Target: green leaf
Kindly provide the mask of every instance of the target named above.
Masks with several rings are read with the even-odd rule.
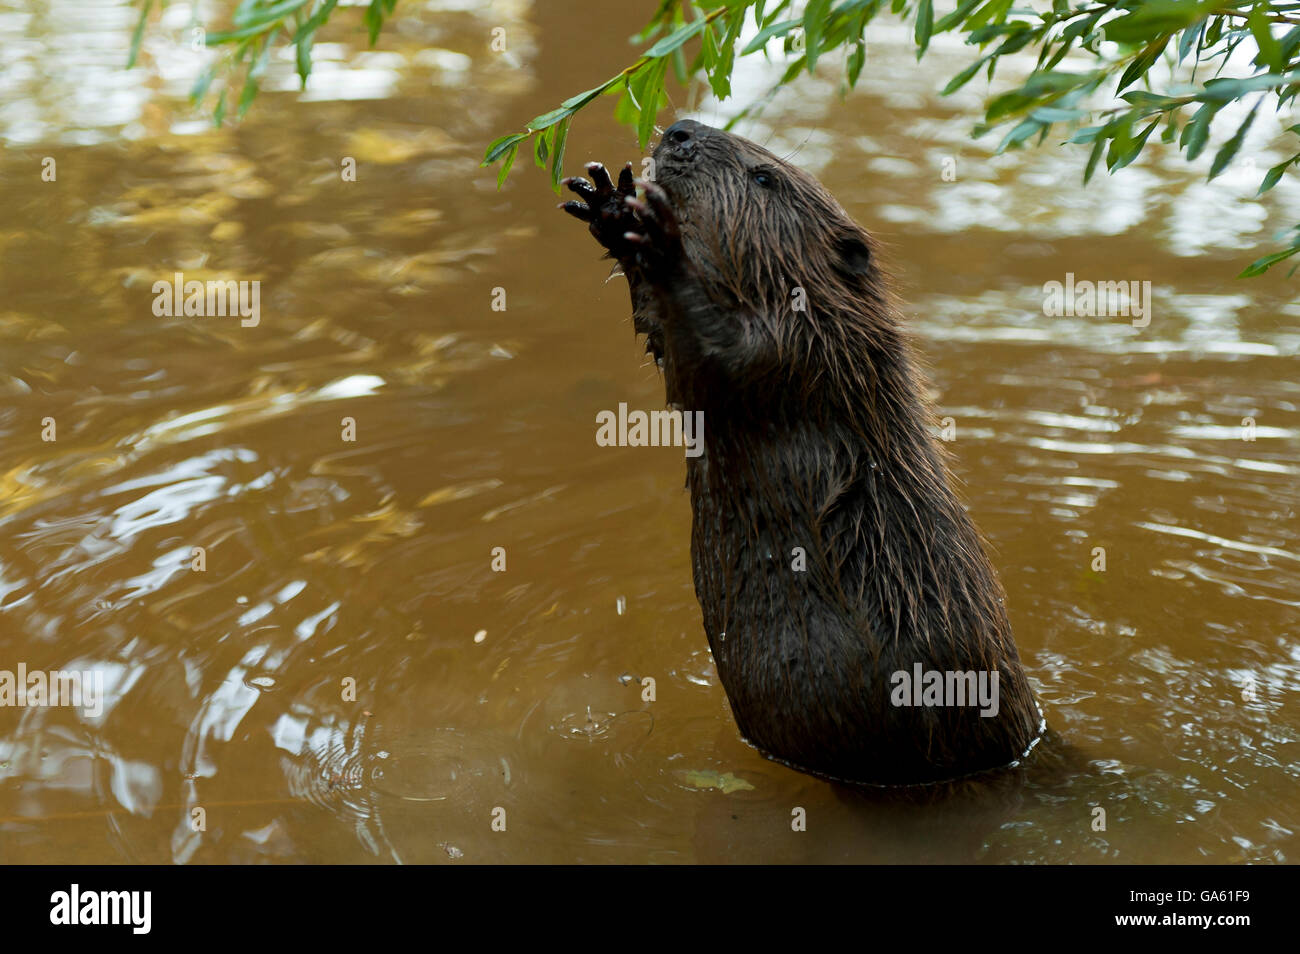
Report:
[[[1266,272],[1271,266],[1300,252],[1300,243],[1288,249],[1267,255],[1257,260],[1241,272],[1237,277],[1241,278],[1254,277]]]
[[[988,57],[983,57],[977,60],[951,80],[942,90],[941,95],[946,96],[951,94],[959,89],[969,82],[985,62]]]
[[[1166,36],[1161,40],[1157,40],[1145,48],[1129,65],[1122,75],[1116,86],[1117,91],[1122,90],[1144,76],[1151,67],[1158,59],[1167,45],[1170,37]]]
[[[729,97],[731,93],[730,77],[734,63],[736,41],[743,26],[746,7],[742,7],[729,16],[727,28],[723,37],[717,46],[717,55],[713,67],[707,74],[711,88],[716,98],[723,100]]]
[[[1030,137],[1042,128],[1043,124],[1033,118],[1027,118],[1018,124],[1006,135],[996,151],[998,155],[1010,146],[1017,144]]]
[[[714,28],[711,23],[703,32],[700,65],[704,71],[714,96],[719,99],[725,99],[730,92],[729,76],[720,69],[720,62],[722,58],[722,53],[718,45],[718,39]]]
[[[638,139],[641,149],[645,149],[653,132],[660,101],[660,97],[667,64],[666,59],[660,59],[651,68],[640,99],[641,109],[638,125]]]
[[[257,93],[259,88],[258,82],[250,68],[241,91],[237,106],[237,117],[242,118],[246,113]]]
[[[226,98],[227,92],[223,89],[219,96],[213,115],[214,124],[218,127],[222,125],[226,112]]]
[[[671,52],[668,58],[673,67],[674,74],[680,84],[684,86],[689,83],[690,78],[683,50],[680,47]]]
[[[569,117],[575,111],[572,107],[562,106],[536,117],[528,123],[528,128],[535,132],[545,129]]]
[[[964,21],[969,13],[980,4],[981,0],[962,0],[955,10],[938,21],[934,26],[934,32],[946,32]]]
[[[1257,3],[1249,13],[1247,23],[1259,49],[1255,61],[1257,65],[1269,71],[1280,72],[1285,65],[1282,59],[1280,42],[1271,34],[1270,21],[1266,14],[1268,3]]]
[[[382,0],[372,0],[364,13],[363,20],[368,30],[369,40],[371,47],[375,44],[383,24],[383,7]]]
[[[657,58],[665,56],[682,46],[685,42],[702,30],[707,21],[703,18],[699,18],[662,38],[643,54],[649,58]]]
[[[807,57],[805,52],[790,61],[778,84],[780,86],[790,83],[803,69],[807,63]]]
[[[296,68],[303,88],[305,88],[308,77],[311,71],[311,51],[314,40],[314,33],[308,33],[296,42]]]
[[[244,27],[252,25],[264,25],[281,20],[290,13],[307,4],[311,0],[282,0],[282,2],[264,6],[246,7],[242,5],[232,17],[232,22],[238,27]]]
[[[993,56],[1000,56],[1017,52],[1037,38],[1037,31],[1023,26],[1023,24],[1015,23],[1010,35],[994,52]]]
[[[1162,143],[1169,144],[1174,143],[1178,136],[1179,131],[1178,124],[1178,114],[1177,110],[1171,110],[1165,113],[1166,119],[1166,127],[1161,136]]]
[[[1134,117],[1130,114],[1124,114],[1108,123],[1108,131],[1110,135],[1110,145],[1106,154],[1106,161],[1108,169],[1114,169],[1129,152],[1134,142],[1132,131]]]
[[[1180,39],[1177,55],[1177,62],[1181,63],[1190,50],[1192,45],[1205,30],[1205,23],[1203,22],[1185,28]]]
[[[501,188],[509,173],[514,163],[519,147],[517,143],[509,148],[501,168],[498,173],[497,182],[498,189]]]
[[[617,77],[601,85],[565,100],[561,104],[560,109],[575,112],[599,96],[618,81]]]
[[[715,26],[711,23],[705,26],[701,36],[701,48],[696,68],[701,69],[707,74],[713,71],[716,67],[719,56]]]
[[[292,42],[297,43],[305,36],[313,33],[326,22],[339,0],[326,0],[323,4],[301,25],[295,33]]]
[[[918,7],[915,24],[915,40],[919,48],[917,56],[918,60],[923,56],[927,49],[934,29],[934,18],[932,0],[920,0]]]
[[[801,21],[792,19],[772,24],[761,30],[741,52],[742,56],[748,55],[762,49],[771,38],[778,36],[783,36],[796,27],[800,26]]]
[[[1237,131],[1220,149],[1214,158],[1208,178],[1212,180],[1226,168],[1241,146],[1248,131],[1254,120],[1260,103],[1256,103]]]
[[[1011,5],[1011,0],[989,0],[965,22],[965,29],[972,34],[985,25],[991,23],[1002,23]]]
[[[1283,38],[1279,43],[1281,63],[1284,64],[1289,63],[1292,58],[1300,47],[1300,26],[1295,26]]]
[[[1138,107],[1150,107],[1164,109],[1180,104],[1184,101],[1177,98],[1161,95],[1139,90],[1135,90],[1123,94],[1120,98]]]
[[[258,36],[266,32],[271,24],[257,24],[242,29],[225,32],[209,32],[205,34],[205,46],[214,46],[226,43]]]
[[[1099,160],[1105,148],[1107,140],[1106,136],[1102,135],[1098,135],[1094,140],[1094,144],[1085,167],[1083,179],[1084,185],[1086,186],[1094,173]]]
[[[1045,124],[1050,124],[1060,122],[1071,122],[1086,115],[1087,111],[1076,109],[1064,109],[1056,107],[1043,106],[1035,109],[1029,114],[1031,118]]]
[[[1207,141],[1210,127],[1213,117],[1220,107],[1213,103],[1205,103],[1197,111],[1185,127],[1180,137],[1180,144],[1186,151],[1186,156],[1189,161],[1197,158],[1203,149]]]
[[[640,113],[640,106],[631,90],[629,83],[625,81],[614,111],[616,121],[623,125],[636,126]]]
[[[1076,144],[1095,142],[1099,134],[1107,127],[1101,126],[1092,126],[1077,130],[1073,136],[1066,140],[1067,143]]]
[[[1264,178],[1256,195],[1262,195],[1274,187],[1286,170],[1286,169],[1300,158],[1300,156],[1293,156],[1293,157],[1269,169]]]
[[[1281,87],[1300,81],[1300,71],[1294,71],[1284,74],[1258,74],[1245,78],[1215,78],[1207,81],[1201,91],[1194,96],[1200,101],[1226,103],[1240,98],[1247,93]]]
[[[534,161],[536,166],[544,170],[547,166],[547,161],[549,156],[550,142],[554,129],[549,129],[537,136],[534,142]]]
[[[627,89],[635,105],[634,115],[639,119],[642,108],[649,96],[656,70],[663,65],[663,60],[653,60],[644,62],[627,80]]]
[[[529,134],[510,134],[496,139],[488,146],[484,158],[480,164],[481,167],[489,165],[498,159],[514,146],[527,139]]]
[[[803,28],[805,43],[805,54],[809,73],[813,72],[822,43],[823,30],[829,9],[831,0],[809,0],[803,19]]]
[[[132,36],[127,64],[127,70],[135,66],[148,16],[153,4],[153,0],[146,0],[142,8],[141,13],[134,30]]]
[[[866,50],[865,43],[860,37],[854,44],[849,54],[846,65],[848,86],[855,86],[865,62]]]
[[[562,175],[564,157],[567,140],[570,118],[565,118],[555,129],[555,140],[553,146],[553,153],[551,173],[552,188],[559,194],[560,188],[559,182]]]
[[[1004,94],[994,99],[989,105],[986,112],[986,119],[990,121],[1013,113],[1027,107],[1041,98],[1094,84],[1098,78],[1098,73],[1073,73],[1060,71],[1058,72],[1036,73],[1030,75],[1022,87]]]
[[[1135,137],[1127,140],[1121,152],[1109,166],[1112,172],[1129,164],[1140,154],[1152,132],[1161,121],[1157,116],[1144,130]]]
[[[281,28],[278,22],[262,42],[260,53],[250,68],[250,75],[260,78],[263,74],[275,41],[279,34]]]
[[[1209,25],[1207,29],[1204,44],[1205,47],[1213,47],[1217,45],[1221,37],[1222,32],[1226,22],[1226,17],[1222,16],[1211,17],[1208,21]]]
[[[1221,0],[1204,0],[1198,3],[1189,3],[1185,0],[1153,0],[1140,4],[1135,10],[1105,24],[1104,29],[1107,40],[1119,43],[1142,43],[1149,42],[1162,35],[1167,36],[1202,20],[1217,7],[1223,5]]]
[[[199,75],[191,91],[190,95],[191,101],[197,105],[204,99],[215,76],[216,64],[214,64]]]
[[[745,9],[743,8],[730,15],[728,28],[725,36],[720,45],[721,59],[719,65],[730,72],[735,56],[735,45],[744,26],[745,18]]]

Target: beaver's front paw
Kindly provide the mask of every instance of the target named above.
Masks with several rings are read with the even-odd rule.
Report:
[[[622,237],[636,249],[637,261],[651,273],[664,273],[675,267],[682,259],[682,244],[676,215],[663,188],[647,180],[636,180],[635,185],[643,190],[644,200],[629,195],[624,201],[627,207],[637,213],[634,225]]]
[[[576,177],[565,178],[562,183],[580,197],[582,201],[571,200],[561,204],[561,208],[588,224],[590,233],[616,258],[626,261],[636,253],[635,247],[624,238],[626,233],[639,227],[634,215],[624,201],[635,193],[631,162],[620,173],[617,187],[612,181],[604,166],[596,161],[586,166],[592,182]]]

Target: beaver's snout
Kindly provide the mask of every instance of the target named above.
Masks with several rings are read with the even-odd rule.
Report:
[[[666,129],[660,143],[653,153],[656,163],[667,170],[676,171],[695,161],[700,153],[703,139],[712,131],[709,127],[692,120],[680,120]]]
[[[694,153],[698,136],[695,127],[699,127],[698,123],[688,120],[683,120],[672,125],[665,132],[661,146],[667,146],[670,151],[679,155],[690,155]]]

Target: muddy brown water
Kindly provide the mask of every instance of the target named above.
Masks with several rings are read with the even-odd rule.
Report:
[[[365,862],[614,861],[1283,862],[1296,860],[1300,437],[1300,304],[1283,271],[1252,282],[1233,279],[1300,207],[1291,182],[1254,202],[1259,173],[1286,155],[1274,121],[1256,123],[1244,165],[1213,181],[1160,147],[1120,176],[1079,187],[1083,153],[1052,147],[1000,157],[967,135],[983,89],[945,100],[936,92],[969,54],[943,45],[917,67],[904,34],[885,30],[871,42],[863,87],[839,100],[833,75],[801,80],[738,130],[812,170],[889,249],[971,509],[995,549],[1021,651],[1054,734],[1025,766],[990,785],[927,800],[857,795],[766,762],[739,740],[710,659],[691,587],[681,449],[596,446],[599,410],[662,407],[662,384],[632,335],[625,287],[524,158],[502,192],[477,164],[486,142],[619,69],[650,4],[435,4],[410,8],[371,53],[347,25],[321,46],[317,87],[300,101],[281,62],[244,123],[214,131],[183,98],[195,66],[175,14],[148,35],[139,69],[121,68],[133,15],[124,4],[0,2],[0,283],[0,671],[89,671],[104,683],[103,709],[0,706],[0,859],[7,862]],[[154,315],[152,284],[174,276],[261,282],[260,321]],[[1044,314],[1044,283],[1075,280],[1151,282],[1151,321]],[[638,159],[635,141],[600,101],[573,124],[567,166]],[[675,89],[673,114],[722,122],[726,109]],[[735,83],[742,97],[760,94],[773,76],[747,60]],[[495,26],[507,28],[508,54],[487,48]],[[340,178],[343,157],[357,160],[356,182]]]

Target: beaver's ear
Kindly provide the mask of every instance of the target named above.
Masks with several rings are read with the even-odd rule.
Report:
[[[867,244],[861,237],[851,234],[841,237],[836,244],[836,256],[835,267],[847,278],[863,278],[869,275],[873,267],[871,251]]]

